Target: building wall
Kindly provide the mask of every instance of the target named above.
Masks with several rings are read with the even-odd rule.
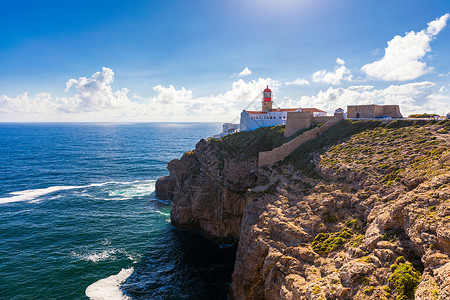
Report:
[[[392,117],[393,118],[403,118],[402,113],[401,115],[400,109],[398,105],[384,105],[383,108],[383,115]]]
[[[301,129],[308,128],[311,126],[311,121],[313,118],[313,113],[311,112],[288,112],[287,114],[287,118],[286,127],[284,132],[284,136],[287,137],[291,136]]]
[[[318,117],[315,117],[313,118],[311,123],[314,124],[326,123],[327,122],[333,119],[335,117],[333,116],[322,116]]]
[[[270,111],[272,108],[273,102],[269,101],[271,102],[267,101],[265,102],[264,100],[262,103],[262,111]]]
[[[375,105],[360,105],[356,106],[347,106],[347,117],[350,118],[357,118],[357,114],[359,113],[359,118],[375,118]]]
[[[312,112],[287,112],[287,118],[286,127],[284,133],[285,138],[291,136],[300,130],[307,128],[314,124],[326,123],[334,118],[333,116],[320,116],[316,117]]]
[[[357,118],[357,114],[359,113],[359,118],[376,118],[385,116],[393,118],[402,118],[400,111],[399,105],[356,105],[354,106],[347,106],[347,118]]]
[[[254,130],[261,127],[267,127],[286,124],[286,112],[271,112],[267,114],[258,114],[252,115],[245,111],[241,112],[240,125],[240,131]],[[252,118],[253,117],[260,117],[260,119]],[[269,118],[272,117],[272,119]]]

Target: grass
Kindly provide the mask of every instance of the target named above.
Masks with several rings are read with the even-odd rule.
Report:
[[[260,151],[269,151],[276,147],[280,146],[285,142],[284,133],[284,126],[279,125],[271,127],[265,127],[259,128],[253,131],[244,131],[228,135],[220,139],[210,139],[210,141],[216,148],[218,152],[221,152],[222,157],[239,157],[243,159],[250,157],[257,157]]]
[[[384,124],[380,121],[361,121],[343,120],[336,125],[329,129],[317,138],[303,144],[290,154],[285,161],[287,163],[291,163],[298,169],[302,169],[306,171],[311,171],[314,167],[310,160],[310,157],[313,152],[324,147],[333,145],[350,136],[360,132],[378,127]]]

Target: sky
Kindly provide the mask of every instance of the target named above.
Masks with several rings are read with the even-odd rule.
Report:
[[[268,85],[273,91],[275,107],[315,107],[331,113],[339,107],[358,104],[399,104],[404,116],[422,112],[443,114],[450,113],[450,1],[443,0],[242,0],[86,1],[17,1],[0,2],[0,122],[237,122],[240,112],[245,109],[259,109],[262,90]]]

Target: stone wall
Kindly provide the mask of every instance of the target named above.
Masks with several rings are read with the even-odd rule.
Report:
[[[267,165],[271,165],[275,163],[283,160],[291,153],[301,145],[307,141],[315,139],[328,129],[340,122],[343,118],[343,114],[335,114],[335,117],[321,126],[305,132],[287,143],[270,151],[262,152],[259,153],[259,157],[258,164],[259,167]]]
[[[322,116],[320,117],[314,117],[312,120],[312,124],[316,124],[325,123],[333,119],[335,117],[333,116]]]
[[[398,105],[384,105],[383,108],[383,115],[385,116],[389,116],[393,118],[403,118],[402,113],[401,115],[400,109]]]
[[[311,121],[313,118],[313,113],[311,112],[288,112],[287,115],[286,127],[284,132],[284,136],[287,137],[291,136],[300,130],[310,127],[312,123]]]
[[[393,118],[402,118],[400,111],[399,105],[356,105],[354,106],[347,106],[347,118],[377,118],[385,116]]]
[[[333,116],[328,116],[314,117],[312,112],[305,112],[288,112],[287,115],[286,127],[284,133],[284,137],[289,137],[293,135],[297,132],[303,129],[309,128],[311,125],[316,124],[325,123],[333,119]]]

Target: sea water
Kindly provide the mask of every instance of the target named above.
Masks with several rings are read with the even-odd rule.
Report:
[[[145,124],[81,123],[61,124],[0,124],[0,299],[226,299],[234,261],[235,248],[213,244],[198,233],[177,230],[170,223],[170,202],[156,199],[154,191],[156,179],[169,173],[165,167],[171,159],[179,158],[186,151],[193,149],[197,141],[220,131],[220,124]]]

